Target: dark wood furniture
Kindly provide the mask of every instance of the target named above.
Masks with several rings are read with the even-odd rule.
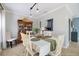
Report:
[[[22,41],[21,42],[21,37],[20,32],[26,33],[26,31],[32,31],[32,23],[34,23],[30,20],[26,18],[22,18],[24,19],[20,19],[17,21],[18,25],[18,36],[17,43],[21,43]]]
[[[79,40],[77,38],[79,37],[77,35],[79,34],[76,32],[71,32],[71,41],[76,42]]]

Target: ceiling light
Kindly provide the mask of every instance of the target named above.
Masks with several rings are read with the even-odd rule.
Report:
[[[32,17],[31,11],[30,13],[30,17]]]
[[[37,5],[36,10],[36,12],[39,12],[38,6],[40,6],[36,3],[34,3],[30,8],[30,17],[32,17],[32,13],[31,13],[33,8]]]
[[[39,11],[38,7],[36,10],[38,11],[35,12],[39,12]]]

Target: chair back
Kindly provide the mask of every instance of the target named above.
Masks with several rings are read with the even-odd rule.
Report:
[[[26,37],[27,35],[23,33],[21,33],[21,40],[23,41],[23,45],[26,46],[27,42],[26,40],[28,38]]]
[[[21,40],[23,41],[23,45],[28,49],[31,49],[31,44],[30,37],[30,33],[29,32],[25,32],[27,33],[25,34],[21,32]]]
[[[57,40],[56,38],[57,45],[56,48],[56,50],[55,50],[57,55],[61,54],[62,49],[64,41],[64,35],[59,35]]]
[[[6,40],[12,39],[11,38],[11,33],[10,32],[6,32]]]

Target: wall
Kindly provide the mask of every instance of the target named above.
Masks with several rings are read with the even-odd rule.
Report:
[[[14,12],[6,11],[6,31],[11,32],[11,36],[13,37],[17,37],[18,27],[17,21],[20,17],[24,16],[23,15],[12,13]],[[37,19],[32,18],[31,20],[33,21],[33,27],[37,27]]]
[[[17,21],[20,16],[18,16],[15,14],[10,12],[6,12],[6,30],[7,32],[11,32],[12,37],[16,37],[17,35],[18,28],[17,23]]]
[[[69,12],[65,6],[61,6],[61,8],[57,9],[54,11],[53,10],[47,13],[42,16],[41,16],[37,19],[40,21],[41,19],[42,23],[42,26],[45,27],[46,25],[46,21],[49,19],[53,18],[53,32],[58,33],[58,34],[63,33],[65,35],[64,42],[64,47],[68,47],[69,43],[69,29],[68,25],[69,27],[68,20],[70,17],[71,19],[71,14],[70,16]]]

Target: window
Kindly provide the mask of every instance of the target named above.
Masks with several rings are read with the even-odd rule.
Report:
[[[52,31],[53,31],[53,19],[49,19],[48,21],[47,19],[47,30]]]

